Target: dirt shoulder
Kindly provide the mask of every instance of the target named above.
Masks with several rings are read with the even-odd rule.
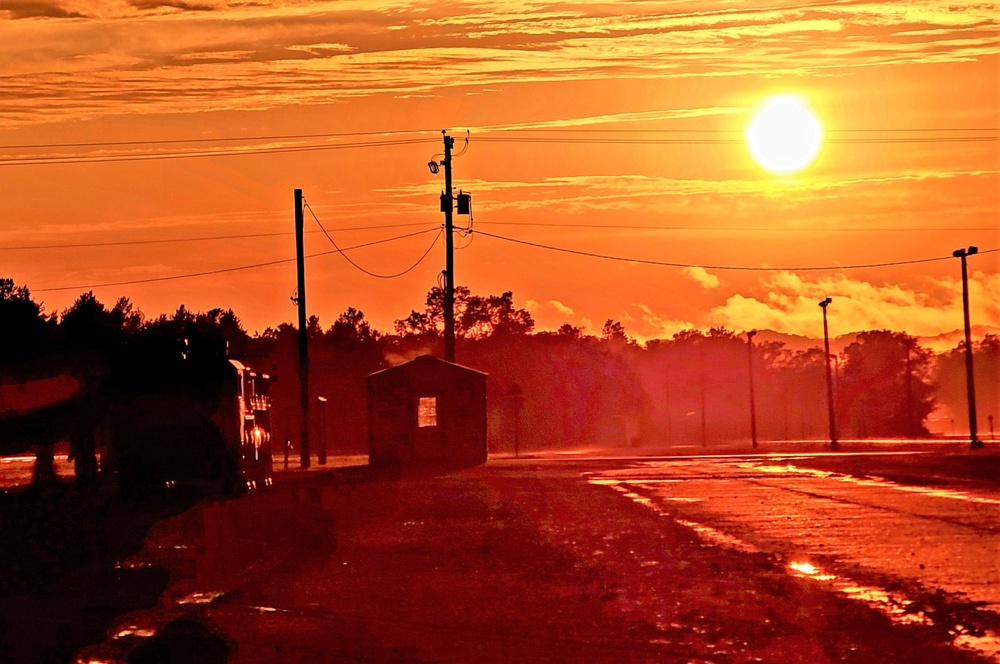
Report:
[[[436,476],[384,477],[356,468],[283,477],[271,491],[226,502],[208,502],[153,526],[144,551],[128,561],[145,569],[160,567],[169,571],[170,582],[155,608],[122,615],[103,641],[80,654],[107,661],[156,661],[154,654],[172,646],[219,653],[232,662],[421,661],[462,662],[646,661],[771,662],[966,662],[978,660],[944,645],[947,636],[916,626],[894,625],[877,611],[827,591],[811,581],[786,575],[783,563],[764,554],[746,554],[706,545],[690,530],[581,477],[588,463],[561,465],[498,461],[483,467]]]

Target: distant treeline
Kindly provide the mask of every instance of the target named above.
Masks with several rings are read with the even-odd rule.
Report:
[[[725,329],[691,330],[640,345],[631,340],[622,324],[609,318],[598,336],[567,324],[555,331],[536,331],[531,313],[514,305],[512,292],[481,297],[462,287],[456,288],[457,359],[460,363],[488,373],[490,448],[492,452],[513,450],[515,431],[522,450],[596,445],[653,446],[748,441],[750,437],[749,370],[751,358],[746,337]],[[179,352],[228,347],[229,356],[273,377],[273,426],[276,455],[286,440],[297,446],[299,409],[297,329],[287,322],[251,337],[230,308],[193,313],[182,306],[175,312],[148,319],[123,297],[109,308],[88,291],[65,311],[46,315],[25,287],[0,278],[0,370],[9,381],[39,358],[58,356],[86,357],[96,364],[112,365],[125,349],[152,339],[180,339]],[[962,347],[937,355],[903,332],[863,331],[835,360],[835,401],[840,437],[926,437],[932,413],[947,420],[938,430],[946,433],[967,431],[964,353]],[[310,423],[313,440],[322,435],[332,453],[361,453],[367,450],[367,375],[423,354],[441,355],[443,291],[433,288],[422,308],[397,321],[391,333],[373,329],[360,310],[349,308],[325,330],[316,316],[309,319],[310,391],[328,401],[315,403]],[[759,439],[824,439],[828,433],[823,349],[789,350],[780,342],[753,343],[752,352]],[[981,433],[988,435],[988,416],[997,414],[1000,337],[988,335],[974,345],[977,398]]]

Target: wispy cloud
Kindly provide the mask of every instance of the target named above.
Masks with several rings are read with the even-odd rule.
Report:
[[[960,62],[1000,53],[996,8],[973,2],[958,2],[788,4],[764,9],[715,8],[711,3],[638,3],[610,10],[600,3],[462,3],[445,7],[429,2],[392,2],[375,7],[365,2],[228,2],[220,0],[52,0],[48,2],[5,2],[0,13],[10,19],[0,56],[6,74],[0,120],[6,127],[32,121],[41,111],[48,120],[128,113],[180,113],[325,103],[386,93],[400,96],[434,94],[456,88],[479,89],[537,82],[586,81],[603,76],[655,79],[755,75],[762,76],[844,73],[860,67]],[[197,54],[245,52],[247,56],[224,61]],[[110,67],[106,55],[118,58],[122,64]]]
[[[711,274],[703,268],[699,267],[689,267],[682,269],[682,274],[701,286],[703,289],[715,289],[719,287],[721,283],[720,279],[715,275]]]

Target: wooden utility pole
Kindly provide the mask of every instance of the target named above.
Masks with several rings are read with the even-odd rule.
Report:
[[[819,303],[823,313],[824,343],[825,375],[826,375],[827,397],[828,420],[830,443],[831,449],[837,449],[839,446],[837,435],[834,401],[833,380],[830,364],[831,357],[827,316],[827,308],[832,301],[829,296]]]
[[[750,414],[752,448],[758,447],[754,384],[753,367],[753,344],[752,340],[758,331],[751,330],[746,333],[748,345],[748,362],[749,384]]]
[[[960,249],[953,252],[953,256],[961,258],[961,276],[962,280],[966,373],[970,445],[972,449],[981,449],[984,444],[978,437],[977,430],[977,418],[975,394],[975,386],[973,368],[973,352],[971,338],[971,325],[970,318],[967,261],[967,256],[976,254],[978,250],[976,246],[971,246],[966,249]]]
[[[296,302],[298,309],[298,338],[301,417],[300,424],[300,451],[301,469],[310,468],[310,453],[308,439],[309,392],[308,387],[308,349],[304,252],[304,221],[302,189],[294,189],[294,196],[297,267],[297,285]]]
[[[445,285],[443,309],[444,323],[444,359],[449,362],[455,363],[454,286],[455,282],[454,269],[453,216],[453,208],[454,198],[452,192],[452,150],[454,146],[454,139],[442,131],[444,144],[444,158],[442,162],[445,172],[445,191],[441,197],[441,206],[445,216],[446,267],[445,272]]]

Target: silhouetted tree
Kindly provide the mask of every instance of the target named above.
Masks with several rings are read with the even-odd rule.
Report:
[[[52,347],[55,328],[55,319],[44,316],[42,306],[34,301],[27,286],[18,286],[12,279],[2,278],[0,282],[0,364],[29,360],[46,351]]]
[[[1000,424],[997,419],[1000,413],[1000,336],[988,333],[980,342],[973,342],[973,360],[977,410],[980,437],[985,439],[989,434],[989,416],[993,416],[995,430]],[[938,400],[946,412],[946,416],[955,420],[956,426],[968,430],[968,403],[964,340],[957,347],[938,356],[934,376],[939,387]]]
[[[932,352],[920,346],[915,338],[903,333],[882,330],[863,332],[844,351],[844,360],[837,382],[837,403],[844,423],[852,426],[857,436],[905,436],[928,435],[923,422],[934,408],[935,385],[932,380]]]

